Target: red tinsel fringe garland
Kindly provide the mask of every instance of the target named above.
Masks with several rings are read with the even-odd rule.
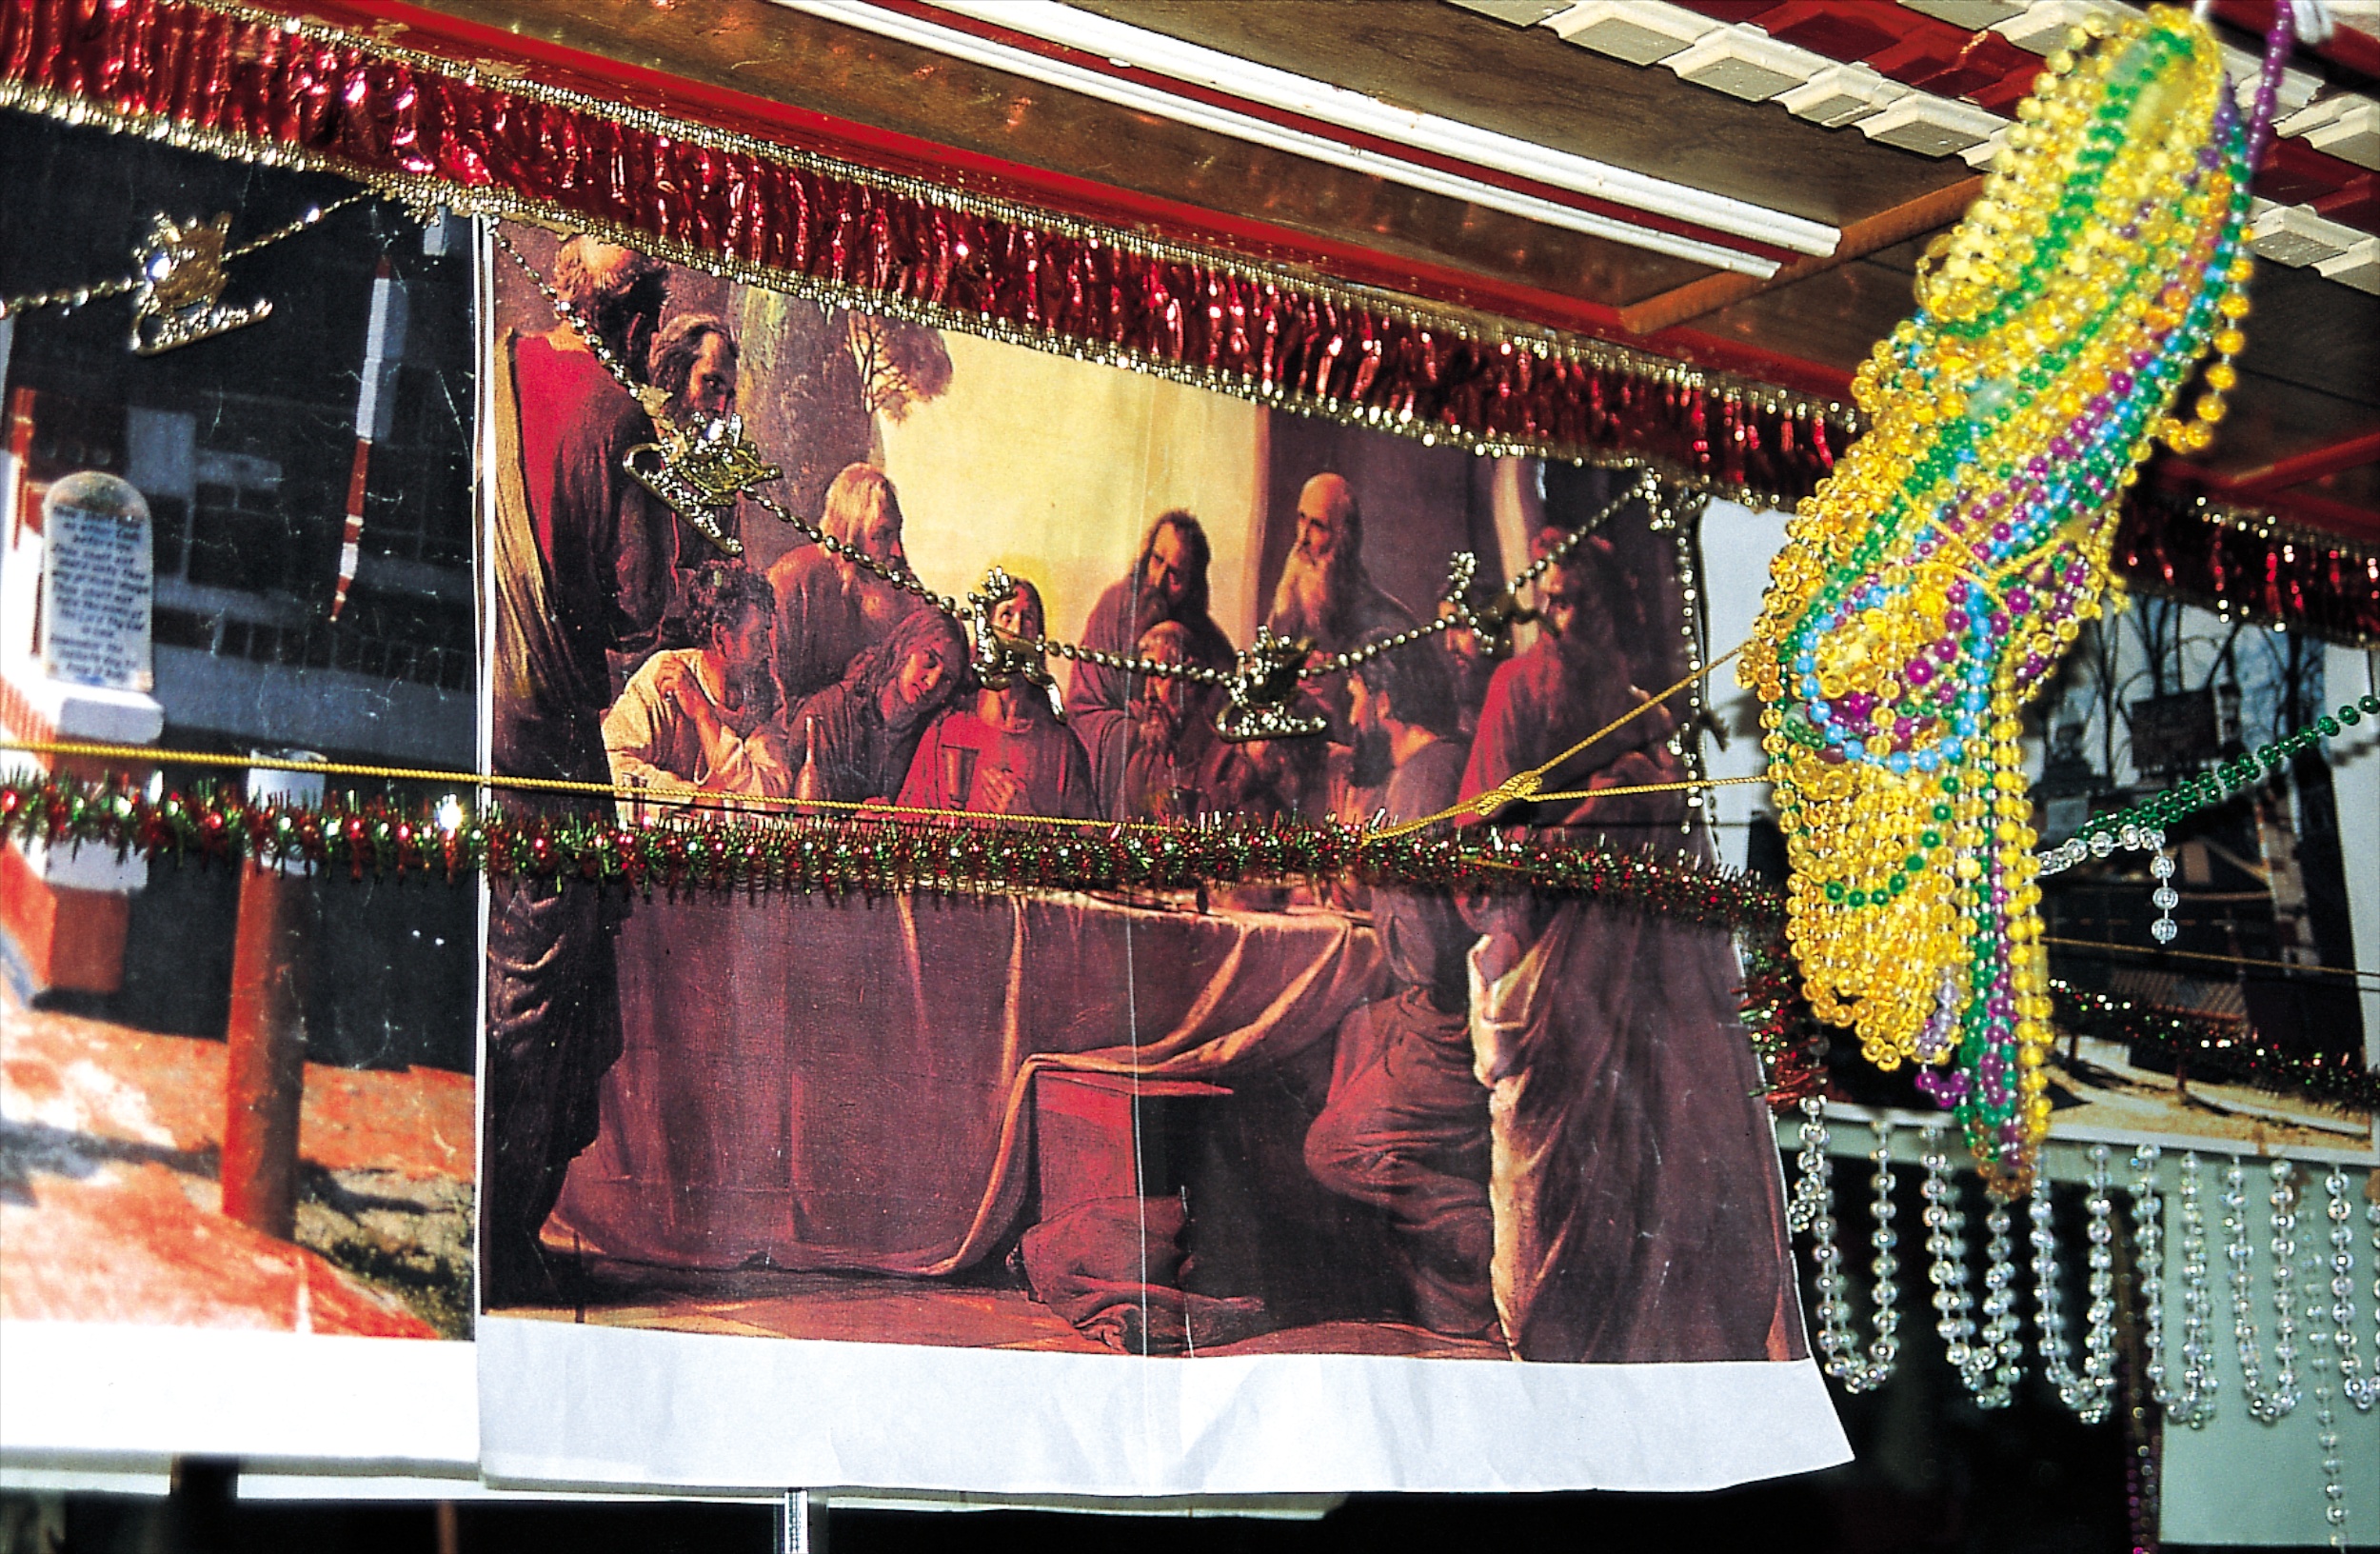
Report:
[[[387,46],[363,34],[200,0],[0,0],[0,103],[144,132],[221,154],[333,170],[420,204],[447,201],[583,223],[671,258],[788,288],[823,287],[923,321],[1126,362],[1289,408],[1477,447],[1582,456],[1644,458],[1711,488],[1760,504],[1789,507],[1827,474],[1854,427],[1835,410],[1620,348],[1492,331],[1279,271],[1118,230],[1104,230],[710,127]],[[2380,554],[2339,538],[2301,533],[2171,496],[2134,493],[2116,550],[2117,568],[2137,584],[2358,644],[2380,642]]]
[[[2226,612],[2276,622],[2327,638],[2362,647],[2380,643],[2380,554],[2339,538],[2244,515],[2173,492],[2135,492],[2121,520],[2112,554],[2115,568],[2134,586],[2167,592]]]
[[[1053,220],[726,133],[383,48],[365,37],[176,0],[11,0],[0,9],[0,77],[20,100],[63,99],[228,154],[301,162],[426,200],[472,192],[643,238],[664,256],[863,292],[924,318],[1139,359],[1289,405],[1485,446],[1522,446],[1566,455],[1632,452],[1728,490],[1790,504],[1831,469],[1843,430],[1781,395],[1628,350],[1557,347],[1537,336],[1496,337],[1243,264]]]

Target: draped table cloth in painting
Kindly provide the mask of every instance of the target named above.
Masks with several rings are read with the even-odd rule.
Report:
[[[1381,961],[1369,929],[1330,911],[1192,913],[1067,896],[745,902],[698,898],[636,903],[618,940],[625,1051],[603,1086],[601,1137],[574,1165],[555,1220],[602,1255],[664,1265],[726,1269],[763,1260],[778,1267],[944,1274],[980,1260],[1014,1224],[1030,1180],[1032,1076],[1045,1068],[1216,1083],[1299,1057],[1381,987]]]

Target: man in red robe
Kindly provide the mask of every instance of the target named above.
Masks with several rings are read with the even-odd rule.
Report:
[[[1488,1092],[1476,1078],[1467,1021],[1464,955],[1471,939],[1447,893],[1382,887],[1371,891],[1371,919],[1391,975],[1387,994],[1352,1011],[1339,1026],[1329,1097],[1304,1140],[1305,1162],[1322,1185],[1382,1212],[1417,1320],[1433,1330],[1462,1337],[1492,1331],[1497,1319],[1488,1278],[1491,1245]],[[1455,801],[1465,754],[1454,734],[1458,720],[1441,657],[1424,649],[1378,656],[1352,671],[1351,718],[1360,752],[1378,744],[1389,773],[1379,804],[1395,821],[1439,813]]]
[[[1574,1362],[1754,1360],[1803,1353],[1776,1153],[1755,1061],[1737,1018],[1735,991],[1742,979],[1726,930],[1585,899],[1550,905],[1515,892],[1467,897],[1463,916],[1478,934],[1467,973],[1476,1075],[1490,1088],[1492,1284],[1506,1339],[1518,1359]],[[1635,595],[1607,546],[1589,541],[1545,579],[1538,644],[1496,670],[1459,792],[1466,799],[1549,760],[1645,700],[1632,686],[1623,643],[1639,641]],[[1547,774],[1547,788],[1563,791],[1678,780],[1684,765],[1665,745],[1672,723],[1659,709],[1639,716]],[[1683,794],[1629,794],[1533,806],[1522,819],[1631,845],[1656,836],[1682,842]]]
[[[1002,689],[980,688],[972,700],[945,710],[921,740],[898,800],[901,805],[992,814],[1091,818],[1099,812],[1087,753],[1072,730],[1056,720],[1044,690],[1017,676]],[[1045,634],[1044,608],[1033,584],[1019,580],[1008,596],[992,607],[991,623],[997,630],[1018,640],[1038,640]]]
[[[766,574],[779,602],[774,642],[776,669],[783,705],[791,709],[841,680],[853,660],[924,606],[915,595],[897,588],[851,556],[831,554],[822,546],[804,545],[781,556]],[[855,462],[829,483],[819,526],[828,536],[886,568],[906,571],[907,563],[902,541],[903,519],[896,490],[881,468]]]
[[[650,421],[566,322],[541,335],[507,336],[495,388],[500,435],[511,437],[519,462],[498,468],[492,578],[496,600],[493,769],[505,775],[609,782],[601,724],[622,671],[649,652],[667,597],[671,565],[663,548],[675,522],[619,466],[625,448],[651,438]],[[521,1304],[556,1298],[537,1240],[573,1158],[596,1137],[598,1084],[622,1048],[613,941],[623,905],[586,887],[508,878],[490,884],[486,1091],[488,1177],[483,1199],[482,1273],[490,1304]],[[552,283],[621,363],[641,365],[665,300],[664,268],[626,249],[578,235],[561,245]],[[516,794],[509,803],[533,808],[541,800]]]

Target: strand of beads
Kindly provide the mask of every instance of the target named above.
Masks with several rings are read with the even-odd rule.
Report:
[[[1872,1310],[1874,1330],[1865,1363],[1856,1381],[1846,1381],[1852,1391],[1867,1391],[1882,1386],[1894,1371],[1898,1351],[1896,1332],[1899,1322],[1895,1219],[1897,1211],[1893,1199],[1894,1176],[1891,1161],[1892,1123],[1879,1116],[1874,1125],[1875,1143],[1873,1154],[1872,1251]]]
[[[2046,1178],[2036,1173],[2030,1194],[2031,1238],[2036,1302],[2037,1348],[2045,1376],[2061,1401],[2087,1424],[2101,1423],[2112,1409],[2113,1385],[2112,1272],[2109,1151],[2104,1145],[2092,1148],[2087,1205],[2090,1272],[2084,1366],[2079,1373],[2073,1368],[2071,1339],[2066,1323],[2054,1225],[2053,1191]]]
[[[1791,1233],[1804,1233],[1810,1230],[1823,1194],[1829,1191],[1827,1150],[1830,1140],[1823,1096],[1815,1092],[1803,1097],[1799,1105],[1804,1118],[1799,1126],[1801,1147],[1796,1158],[1796,1175],[1792,1197],[1787,1206],[1787,1226]]]
[[[1814,1098],[1806,1099],[1800,1200],[1806,1205],[1818,1321],[1818,1343],[1826,1373],[1849,1384],[1860,1369],[1835,1236],[1837,1228],[1833,1210],[1832,1166],[1826,1147],[1829,1141],[1822,1103]]]
[[[2123,850],[2163,850],[2164,828],[2190,815],[2220,804],[2277,774],[2295,755],[2359,725],[2365,716],[2380,717],[2380,693],[2368,692],[2353,703],[2347,703],[2279,740],[2267,744],[2126,808],[2091,818],[2062,844],[2038,855],[2041,873],[2045,876]]]
[[[2006,1201],[1994,1199],[1986,1217],[1987,1229],[1983,1343],[1989,1373],[1988,1384],[1976,1393],[1978,1405],[1987,1408],[2007,1407],[2013,1402],[2013,1389],[2023,1374],[2019,1318],[2016,1309],[2016,1268],[2011,1233],[2011,1214]]]
[[[2172,1406],[2166,1388],[2164,1305],[2166,1291],[2164,1270],[2163,1200],[2158,1181],[2161,1148],[2153,1144],[2136,1145],[2132,1160],[2131,1209],[2133,1228],[2134,1257],[2140,1302],[2145,1374],[2157,1400],[2171,1414]]]
[[[2353,1232],[2348,1197],[2350,1181],[2343,1169],[2333,1165],[2325,1178],[2326,1216],[2330,1223],[2330,1314],[2332,1325],[2330,1340],[2342,1391],[2358,1412],[2369,1412],[2380,1399],[2380,1378],[2365,1378],[2355,1332]],[[2380,1226],[2380,1205],[2374,1205],[2374,1223]]]
[[[1936,1313],[1936,1331],[1944,1343],[1947,1361],[1956,1369],[1969,1391],[1979,1396],[1985,1391],[1993,1351],[1977,1340],[1964,1243],[1966,1217],[1957,1203],[1957,1187],[1950,1176],[1945,1124],[1927,1127],[1922,1145],[1924,1223],[1928,1230],[1929,1280],[1934,1289],[1931,1302]]]
[[[2214,1300],[2202,1185],[2202,1163],[2196,1151],[2186,1152],[2181,1167],[2180,1211],[2182,1238],[2184,1328],[2182,1350],[2184,1393],[2174,1401],[2183,1422],[2195,1428],[2211,1420],[2219,1384],[2211,1337]]]
[[[2348,1509],[2337,1418],[2331,1403],[2331,1371],[2337,1360],[2327,1345],[2321,1324],[2325,1312],[2317,1283],[2322,1262],[2318,1249],[2309,1246],[2306,1256],[2305,1316],[2311,1351],[2309,1362],[2311,1379],[2308,1389],[2312,1405],[2324,1485],[2324,1511],[2330,1546],[2343,1551],[2347,1546]]]
[[[2156,433],[2177,447],[2198,447],[2222,413],[2218,392],[2187,427],[2165,414],[2210,339],[2227,360],[2241,348],[2250,127],[2232,109],[2213,35],[2186,13],[2165,10],[2112,27],[2093,16],[2050,62],[1978,203],[1920,268],[1917,312],[1878,348],[1853,386],[1873,427],[1792,522],[1741,675],[1763,699],[1764,742],[1790,853],[1789,931],[1817,1017],[1855,1028],[1872,1063],[1926,1065],[1920,1083],[1957,1118],[1996,1190],[2021,1193],[2047,1126],[2048,987],[2017,716],[2105,594],[2114,504]]]
[[[2380,1396],[2380,1196],[2375,1196],[2370,1180],[2367,1175],[2365,1215],[2370,1230],[2373,1327],[2372,1377],[2360,1383],[2362,1390],[2355,1395],[2358,1410],[2368,1410],[2372,1407],[2376,1396]]]
[[[2088,1296],[2081,1401],[2075,1407],[2085,1424],[2095,1424],[2106,1418],[2114,1405],[2116,1334],[2112,1242],[2114,1238],[2111,1152],[2103,1144],[2090,1150],[2091,1168],[2087,1181]]]
[[[2252,1265],[2244,1168],[2236,1157],[2227,1170],[2223,1199],[2234,1340],[2244,1399],[2251,1415],[2260,1423],[2272,1424],[2292,1411],[2298,1400],[2295,1371],[2294,1313],[2287,1295],[2291,1281],[2290,1265],[2294,1256],[2294,1216],[2284,1212],[2289,1162],[2277,1159],[2272,1163],[2272,1241],[2275,1318],[2274,1384],[2269,1390],[2264,1385],[2262,1353],[2253,1313]]]
[[[1818,1343],[1825,1371],[1854,1394],[1874,1390],[1890,1379],[1897,1357],[1898,1297],[1889,1157],[1891,1127],[1889,1121],[1876,1122],[1876,1227],[1870,1238],[1875,1253],[1873,1305],[1875,1331],[1865,1357],[1861,1357],[1836,1236],[1829,1141],[1822,1105],[1806,1101],[1800,1201],[1807,1204],[1819,1323]]]
[[[2066,1405],[2080,1411],[2083,1405],[2082,1379],[2073,1368],[2071,1338],[2066,1326],[2060,1268],[2056,1255],[2053,1188],[2045,1174],[2035,1174],[2029,1195],[2035,1302],[2036,1350],[2042,1362],[2043,1375]]]
[[[2204,1223],[2199,1201],[2199,1159],[2193,1151],[2183,1158],[2181,1193],[2184,1318],[2180,1386],[2170,1386],[2166,1354],[2163,1201],[2157,1185],[2161,1151],[2153,1143],[2137,1146],[2133,1158],[2132,1209],[2138,1256],[2147,1376],[2152,1395],[2171,1422],[2196,1428],[2211,1419],[2215,1380],[2206,1362],[2205,1333],[2208,1320]]]

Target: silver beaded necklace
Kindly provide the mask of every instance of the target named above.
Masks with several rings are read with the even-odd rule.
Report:
[[[1787,1206],[1787,1226],[1790,1233],[1806,1233],[1812,1228],[1819,1194],[1825,1188],[1820,1175],[1826,1166],[1826,1149],[1830,1139],[1822,1096],[1811,1093],[1800,1102],[1803,1120],[1799,1126],[1801,1148],[1796,1158],[1796,1175],[1792,1198]]]
[[[1872,1178],[1874,1228],[1871,1235],[1873,1285],[1872,1295],[1874,1333],[1868,1349],[1867,1387],[1879,1387],[1893,1375],[1898,1353],[1896,1331],[1899,1323],[1895,1218],[1897,1210],[1893,1199],[1894,1176],[1891,1161],[1892,1124],[1879,1117],[1874,1124],[1875,1145],[1872,1159],[1874,1169]]]
[[[2011,1233],[2012,1219],[2007,1203],[1994,1200],[1986,1217],[1987,1229],[1983,1343],[1992,1369],[1989,1385],[1977,1394],[1978,1405],[1988,1408],[2006,1407],[2013,1402],[2014,1385],[2023,1378],[2023,1365],[2020,1322],[2016,1309],[2016,1268]]]
[[[1854,1394],[1881,1387],[1893,1373],[1897,1356],[1898,1294],[1890,1158],[1891,1123],[1880,1119],[1875,1125],[1875,1229],[1871,1238],[1874,1252],[1873,1296],[1875,1330],[1864,1358],[1860,1353],[1836,1237],[1828,1129],[1822,1102],[1806,1098],[1796,1203],[1807,1206],[1819,1319],[1818,1342],[1825,1370]]]
[[[1928,1230],[1929,1280],[1934,1289],[1932,1304],[1936,1313],[1936,1330],[1944,1342],[1946,1360],[1957,1370],[1966,1387],[1980,1398],[1993,1356],[1990,1348],[1977,1342],[1973,1294],[1970,1289],[1965,1248],[1966,1217],[1957,1203],[1956,1186],[1950,1174],[1946,1125],[1937,1123],[1925,1128],[1921,1159],[1925,1173],[1922,1190],[1925,1203],[1922,1219]]]
[[[2295,1313],[2291,1294],[2295,1254],[2293,1191],[2289,1160],[2276,1158],[2271,1165],[2271,1249],[2274,1310],[2273,1382],[2270,1389],[2264,1385],[2262,1354],[2253,1314],[2251,1260],[2244,1167],[2236,1156],[2227,1170],[2224,1203],[2235,1345],[2245,1405],[2259,1423],[2273,1424],[2293,1410],[2299,1399],[2295,1364]]]
[[[2330,1546],[2346,1550],[2348,1512],[2336,1417],[2331,1403],[2330,1372],[2340,1358],[2327,1351],[2326,1345],[2346,1334],[2344,1328],[2327,1335],[2322,1328],[2323,1296],[2317,1285],[2323,1261],[2319,1249],[2310,1246],[2306,1254],[2305,1316],[2311,1351],[2308,1366],[2313,1375],[2309,1390],[2312,1403],[2324,1485],[2324,1516],[2329,1527]],[[2340,1176],[2334,1166],[2331,1176]]]
[[[2157,1183],[2161,1150],[2152,1143],[2134,1148],[2132,1207],[2138,1251],[2147,1376],[2154,1398],[2170,1422],[2199,1429],[2213,1417],[2213,1398],[2218,1383],[2211,1368],[2206,1336],[2211,1318],[2211,1293],[2209,1287],[2204,1215],[2200,1196],[2200,1159],[2194,1151],[2183,1156],[2180,1193],[2183,1323],[2180,1386],[2170,1386],[2166,1353],[2163,1203]]]
[[[2369,1412],[2380,1399],[2380,1377],[2365,1377],[2354,1330],[2354,1238],[2348,1197],[2349,1177],[2334,1164],[2326,1177],[2326,1215],[2330,1224],[2330,1292],[2332,1327],[2331,1344],[2342,1392],[2358,1412]],[[2374,1227],[2375,1251],[2380,1254],[2380,1204],[2367,1209]],[[2375,1301],[2380,1303],[2380,1279],[2375,1280]],[[2380,1346],[2380,1329],[2375,1330],[2375,1345]]]
[[[2087,1424],[2100,1423],[2111,1411],[2113,1385],[2112,1274],[2109,1150],[2102,1145],[2092,1147],[2087,1206],[2090,1271],[2084,1365],[2080,1374],[2074,1370],[2065,1316],[2053,1208],[2053,1191],[2043,1173],[2035,1176],[2029,1204],[2036,1305],[2037,1345],[2045,1376],[2062,1401]]]
[[[2112,1191],[2112,1151],[2102,1145],[2092,1147],[2087,1204],[2088,1275],[2085,1288],[2091,1299],[2086,1311],[2085,1358],[2083,1377],[2084,1402],[2076,1408],[2086,1423],[2098,1423],[2112,1411],[2115,1385],[2116,1337],[2113,1258],[2114,1208]]]

